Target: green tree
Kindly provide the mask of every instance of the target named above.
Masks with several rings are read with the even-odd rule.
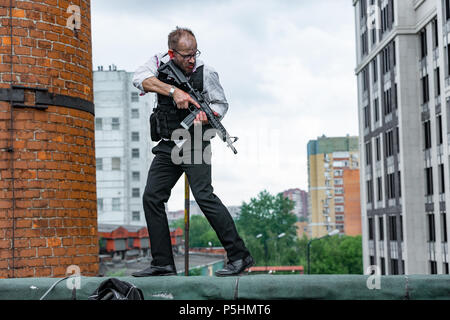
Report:
[[[284,196],[280,193],[275,196],[264,190],[258,194],[257,198],[251,198],[249,203],[243,202],[239,218],[236,223],[239,232],[255,260],[257,265],[288,265],[297,264],[298,258],[298,249],[294,246],[296,234],[296,218],[291,212],[295,203]],[[286,235],[281,238],[276,237],[283,233]]]
[[[328,237],[311,243],[310,259],[311,265],[311,274],[363,274],[362,257],[362,236],[342,236],[340,237]]]
[[[189,247],[209,247],[209,242],[214,246],[222,246],[215,232],[210,225],[206,218],[202,215],[194,215],[190,217],[189,230]],[[175,221],[171,226],[175,228],[181,227],[184,231],[184,218]]]

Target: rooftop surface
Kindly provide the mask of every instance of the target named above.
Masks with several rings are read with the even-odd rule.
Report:
[[[143,291],[145,300],[245,300],[249,299],[260,300],[296,300],[313,299],[336,300],[437,300],[450,299],[450,275],[409,275],[381,276],[377,277],[365,275],[247,275],[243,276],[222,278],[206,276],[173,276],[138,278],[130,277],[117,277],[118,279],[132,283]],[[14,279],[0,279],[0,300],[39,300],[58,279],[54,278],[18,278]],[[76,298],[80,300],[86,300],[107,277],[80,277],[80,288],[76,293]],[[46,296],[46,300],[71,300],[72,292],[67,285],[67,280],[63,280]]]

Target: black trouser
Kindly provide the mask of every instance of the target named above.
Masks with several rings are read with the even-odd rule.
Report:
[[[244,258],[250,254],[238,233],[233,220],[229,212],[218,197],[213,192],[213,188],[211,184],[211,165],[203,160],[201,164],[187,163],[175,164],[171,157],[172,149],[181,150],[171,141],[163,140],[151,150],[155,155],[150,168],[143,198],[143,203],[150,241],[152,257],[152,264],[160,266],[174,264],[170,234],[164,203],[168,201],[172,189],[182,174],[186,173],[194,197],[200,208],[215,231],[221,243],[226,250],[228,259],[232,261]],[[210,145],[210,141],[203,141],[201,148],[211,158],[210,149],[204,150]],[[189,148],[191,154],[179,152],[185,159],[190,156],[193,161],[193,148]]]

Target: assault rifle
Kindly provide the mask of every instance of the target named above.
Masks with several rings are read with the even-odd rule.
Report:
[[[197,90],[193,88],[182,71],[175,64],[171,59],[170,61],[162,66],[158,71],[166,74],[170,78],[174,80],[176,84],[184,90],[199,104],[201,108],[198,108],[190,103],[189,108],[190,114],[180,123],[187,131],[192,125],[196,117],[201,111],[205,112],[208,119],[208,123],[215,129],[216,129],[219,136],[223,141],[227,143],[227,146],[231,148],[235,155],[238,152],[232,144],[238,140],[238,137],[231,137],[221,123],[220,120],[216,117],[201,93]]]

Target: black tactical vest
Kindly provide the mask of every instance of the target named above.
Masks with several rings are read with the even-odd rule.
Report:
[[[184,129],[180,124],[191,112],[187,109],[178,109],[172,97],[159,94],[157,94],[158,103],[157,107],[154,111],[156,118],[156,122],[158,134],[161,138],[171,139],[172,132],[177,129]],[[189,82],[193,88],[203,93],[203,66],[200,66],[190,75]],[[186,92],[188,91],[187,88],[183,88],[176,85],[172,79],[167,79],[167,75],[160,72],[158,76],[158,79],[163,82],[176,87]],[[190,129],[191,135],[193,132],[193,125]],[[160,67],[164,64],[162,63]]]

